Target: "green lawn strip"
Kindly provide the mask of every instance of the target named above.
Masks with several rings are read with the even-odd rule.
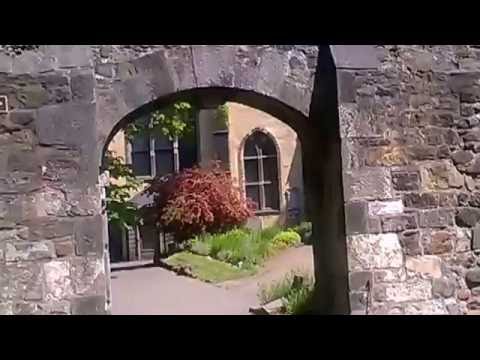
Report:
[[[174,255],[163,261],[168,265],[174,268],[179,268],[186,267],[190,268],[194,277],[206,282],[217,283],[240,278],[254,274],[254,270],[246,270],[235,267],[227,263],[216,260],[205,256],[194,254],[190,252],[181,252]]]

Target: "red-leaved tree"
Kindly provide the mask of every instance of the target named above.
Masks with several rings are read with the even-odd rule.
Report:
[[[209,168],[194,168],[184,170],[178,174],[170,175],[154,180],[151,185],[146,191],[154,196],[154,201],[151,207],[144,209],[144,218],[151,222],[159,224],[165,231],[174,233],[177,240],[181,241],[204,232],[213,233],[227,231],[233,228],[244,224],[248,218],[253,215],[254,204],[249,200],[245,200],[238,189],[232,183],[230,173],[221,169],[218,163]]]

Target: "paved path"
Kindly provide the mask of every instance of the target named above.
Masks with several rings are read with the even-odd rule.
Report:
[[[284,275],[293,270],[303,270],[313,273],[313,258],[311,246],[306,246],[298,248],[288,249],[266,263],[263,269],[255,276],[217,285],[208,284],[195,279],[179,276],[174,273],[159,267],[142,268],[112,272],[112,314],[117,315],[248,315],[249,308],[259,302],[257,296],[260,285],[281,279]]]
[[[112,273],[112,314],[117,315],[248,315],[249,305],[249,300],[232,294],[228,290],[190,278],[179,276],[172,272],[158,267],[151,267],[138,269],[117,271]]]

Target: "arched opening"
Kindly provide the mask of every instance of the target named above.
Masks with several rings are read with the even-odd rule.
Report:
[[[210,160],[220,160],[225,169],[230,172],[242,194],[256,204],[254,215],[245,225],[248,230],[262,232],[288,230],[307,220],[299,215],[305,213],[303,206],[291,193],[303,192],[303,186],[300,141],[295,130],[287,123],[298,124],[306,121],[305,116],[273,99],[251,92],[247,94],[236,89],[199,89],[168,98],[169,102],[189,101],[199,108],[194,117],[194,134],[186,146],[185,139],[176,142],[157,134],[142,134],[131,139],[126,139],[121,126],[125,127],[133,123],[149,126],[150,114],[168,103],[161,99],[137,109],[119,122],[108,137],[111,141],[104,148],[105,153],[112,148],[112,144],[124,142],[123,154],[134,175],[147,183],[156,177],[195,166],[207,165]],[[151,265],[156,242],[160,240],[161,262],[180,251],[174,247],[170,248],[165,234],[151,225],[143,225],[120,236],[110,229],[110,254],[113,268],[127,269],[131,267]],[[313,277],[313,255],[310,244],[296,244],[301,247],[289,249],[297,263],[285,267],[272,282],[279,282],[288,277],[290,271],[296,271]],[[217,105],[223,105],[230,109],[228,123],[220,125],[216,119]],[[117,287],[115,270],[113,284],[113,312],[119,311],[115,305],[115,296],[120,296]],[[131,198],[142,206],[146,200],[143,193],[139,192]],[[271,113],[288,114],[287,121],[274,117]],[[258,110],[259,107],[270,110],[270,113]],[[257,298],[261,290],[259,286],[255,291]],[[221,286],[232,286],[226,280]],[[244,310],[247,314],[249,305],[245,304]],[[251,306],[256,305],[250,295]],[[263,288],[272,284],[263,283]],[[302,255],[301,260],[295,252]],[[205,108],[205,103],[209,103],[209,107]],[[292,255],[285,254],[285,259]],[[292,216],[293,210],[298,212]]]

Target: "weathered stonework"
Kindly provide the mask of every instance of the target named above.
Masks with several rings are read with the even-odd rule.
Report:
[[[0,46],[0,95],[7,95],[11,112],[0,115],[0,314],[55,313],[79,314],[108,312],[108,271],[98,176],[102,150],[118,129],[132,120],[130,114],[192,94],[205,107],[228,100],[259,108],[286,122],[298,132],[305,169],[305,185],[316,247],[315,269],[318,282],[318,312],[336,313],[413,314],[461,314],[480,305],[479,285],[480,159],[480,49],[469,45],[415,46],[201,46],[180,45],[32,46]]]

